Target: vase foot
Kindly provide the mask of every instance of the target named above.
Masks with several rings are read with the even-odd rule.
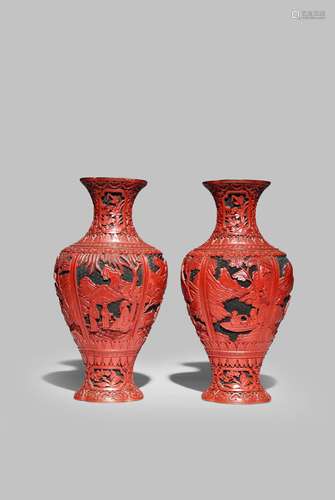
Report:
[[[202,399],[207,401],[225,404],[255,404],[266,403],[271,401],[271,396],[262,388],[258,390],[254,391],[226,391],[209,387],[207,390],[202,393]]]
[[[143,392],[132,383],[117,390],[103,390],[88,388],[84,386],[77,391],[74,396],[74,399],[82,401],[98,403],[120,403],[136,401],[143,399]]]

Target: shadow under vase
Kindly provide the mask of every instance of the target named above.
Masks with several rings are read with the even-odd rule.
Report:
[[[193,368],[194,370],[187,372],[180,372],[174,373],[169,376],[169,379],[173,382],[179,385],[196,391],[205,392],[211,384],[211,368],[209,362],[204,362],[200,361],[198,362],[188,362],[182,363],[182,366]],[[260,381],[264,389],[268,389],[276,385],[277,381],[274,377],[267,375],[260,375]]]
[[[85,380],[85,369],[82,360],[78,359],[74,359],[72,360],[65,360],[60,362],[61,365],[67,366],[72,368],[72,370],[68,370],[54,371],[46,374],[41,378],[46,382],[57,387],[73,391],[77,391],[75,394],[75,399],[82,399],[76,396],[79,392],[81,387]],[[151,381],[150,377],[142,373],[133,372],[134,383],[137,388],[143,387]],[[104,402],[119,402],[113,398],[108,399]],[[142,392],[138,388],[139,394],[137,395],[141,396]],[[141,399],[141,397],[137,397],[136,399]]]

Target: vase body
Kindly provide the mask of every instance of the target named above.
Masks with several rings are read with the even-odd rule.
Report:
[[[57,292],[63,314],[81,354],[85,368],[85,378],[82,386],[75,394],[75,399],[94,402],[123,402],[142,399],[143,394],[133,381],[133,366],[137,355],[148,334],[158,312],[164,293],[167,277],[167,266],[160,251],[142,241],[137,234],[132,221],[132,208],[134,200],[139,191],[146,185],[146,181],[127,179],[105,178],[84,178],[80,181],[87,187],[94,205],[94,217],[91,227],[85,236],[76,243],[64,249],[57,258],[54,275]]]
[[[257,227],[255,214],[257,201],[262,192],[270,183],[266,181],[242,181],[223,180],[203,182],[213,195],[217,209],[217,223],[212,235],[206,243],[187,254],[183,262],[181,277],[183,292],[191,319],[210,360],[212,376],[210,387],[201,395],[205,400],[222,403],[233,403],[247,404],[268,402],[271,398],[262,386],[260,380],[260,371],[263,359],[273,340],[279,325],[285,314],[289,302],[293,281],[292,266],[283,252],[273,247],[264,240]]]

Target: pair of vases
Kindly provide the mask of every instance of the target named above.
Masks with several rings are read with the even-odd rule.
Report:
[[[142,399],[143,395],[133,380],[133,368],[136,357],[150,330],[161,304],[167,280],[167,265],[160,251],[142,241],[137,234],[132,221],[132,208],[135,197],[146,184],[144,180],[117,178],[84,178],[80,180],[87,188],[94,203],[94,219],[89,231],[82,239],[62,251],[56,261],[55,272],[56,287],[63,314],[81,354],[85,367],[85,378],[82,386],[75,394],[75,399],[93,402],[124,402]],[[217,208],[217,223],[212,235],[206,243],[187,254],[182,265],[181,278],[183,292],[190,317],[209,357],[212,374],[210,386],[202,395],[204,400],[221,403],[240,404],[262,403],[270,401],[270,397],[260,383],[260,371],[263,359],[272,342],[287,308],[293,283],[292,267],[284,253],[267,243],[258,230],[255,214],[257,202],[262,191],[271,183],[259,180],[220,180],[203,182],[213,195]]]

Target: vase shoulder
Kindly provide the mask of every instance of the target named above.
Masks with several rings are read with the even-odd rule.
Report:
[[[136,239],[134,241],[110,242],[112,243],[104,242],[96,242],[79,240],[79,241],[64,248],[62,252],[77,254],[99,254],[97,253],[119,254],[123,253],[130,254],[161,254],[162,252],[155,247],[140,240]]]
[[[222,243],[215,241],[209,241],[191,250],[188,254],[201,255],[219,255],[235,257],[236,256],[244,257],[249,256],[286,256],[285,252],[265,242],[263,243],[254,242],[249,244],[229,243]]]

